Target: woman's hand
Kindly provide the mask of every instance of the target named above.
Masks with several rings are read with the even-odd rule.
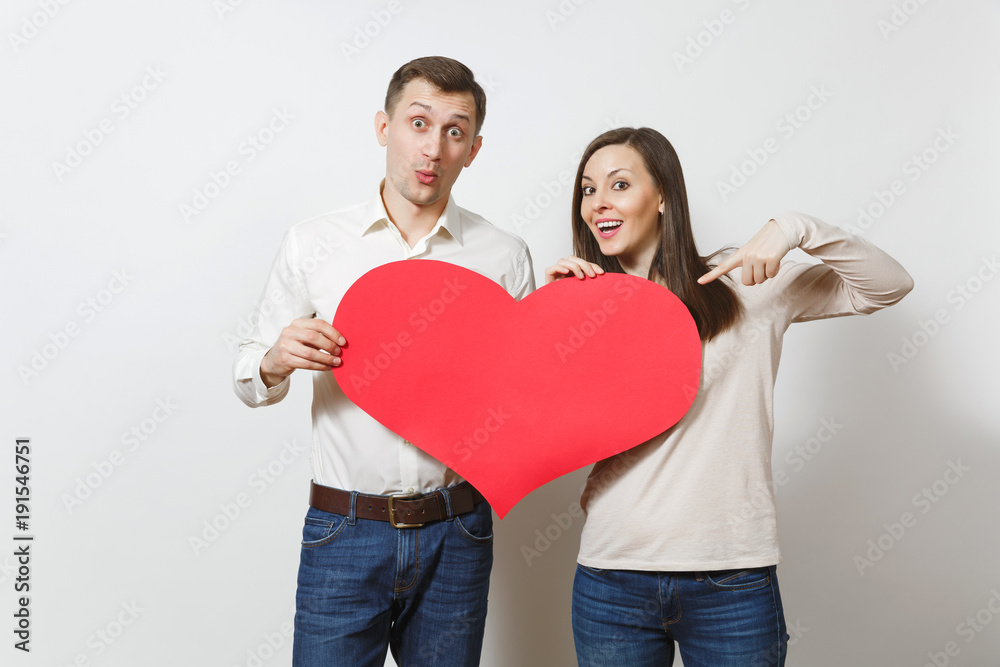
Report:
[[[599,265],[584,260],[575,256],[569,256],[571,257],[559,259],[555,265],[548,267],[545,271],[545,280],[546,284],[550,283],[562,278],[566,277],[571,273],[575,274],[580,280],[586,277],[594,277],[605,272]]]
[[[785,236],[776,221],[772,219],[752,238],[718,266],[698,279],[699,284],[706,284],[736,268],[742,267],[742,283],[749,286],[762,283],[778,274],[781,260],[791,249]]]

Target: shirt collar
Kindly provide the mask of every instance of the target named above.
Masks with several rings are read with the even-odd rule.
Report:
[[[447,204],[434,227],[428,235],[430,239],[439,229],[444,228],[460,246],[463,244],[462,227],[459,209],[450,193]],[[387,225],[389,220],[381,195],[381,191],[384,184],[383,179],[376,194],[369,202],[362,220],[361,235],[367,234],[376,224],[381,222]]]

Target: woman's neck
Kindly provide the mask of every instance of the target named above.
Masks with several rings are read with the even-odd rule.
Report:
[[[635,254],[623,254],[618,256],[619,263],[624,271],[628,274],[644,278],[648,277],[657,248],[653,246]]]

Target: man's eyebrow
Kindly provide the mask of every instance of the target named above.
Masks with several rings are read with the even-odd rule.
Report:
[[[459,113],[455,113],[449,118],[449,122],[465,121],[467,123],[472,123],[469,114]],[[426,104],[416,101],[412,101],[409,107],[417,106],[429,113],[433,113],[433,108]]]

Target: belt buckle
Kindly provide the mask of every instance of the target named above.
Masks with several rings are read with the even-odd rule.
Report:
[[[389,521],[392,527],[399,529],[406,528],[412,528],[421,527],[425,525],[424,523],[397,523],[395,515],[395,500],[404,500],[422,497],[425,494],[419,493],[400,493],[398,494],[390,494],[388,497],[388,503]]]

